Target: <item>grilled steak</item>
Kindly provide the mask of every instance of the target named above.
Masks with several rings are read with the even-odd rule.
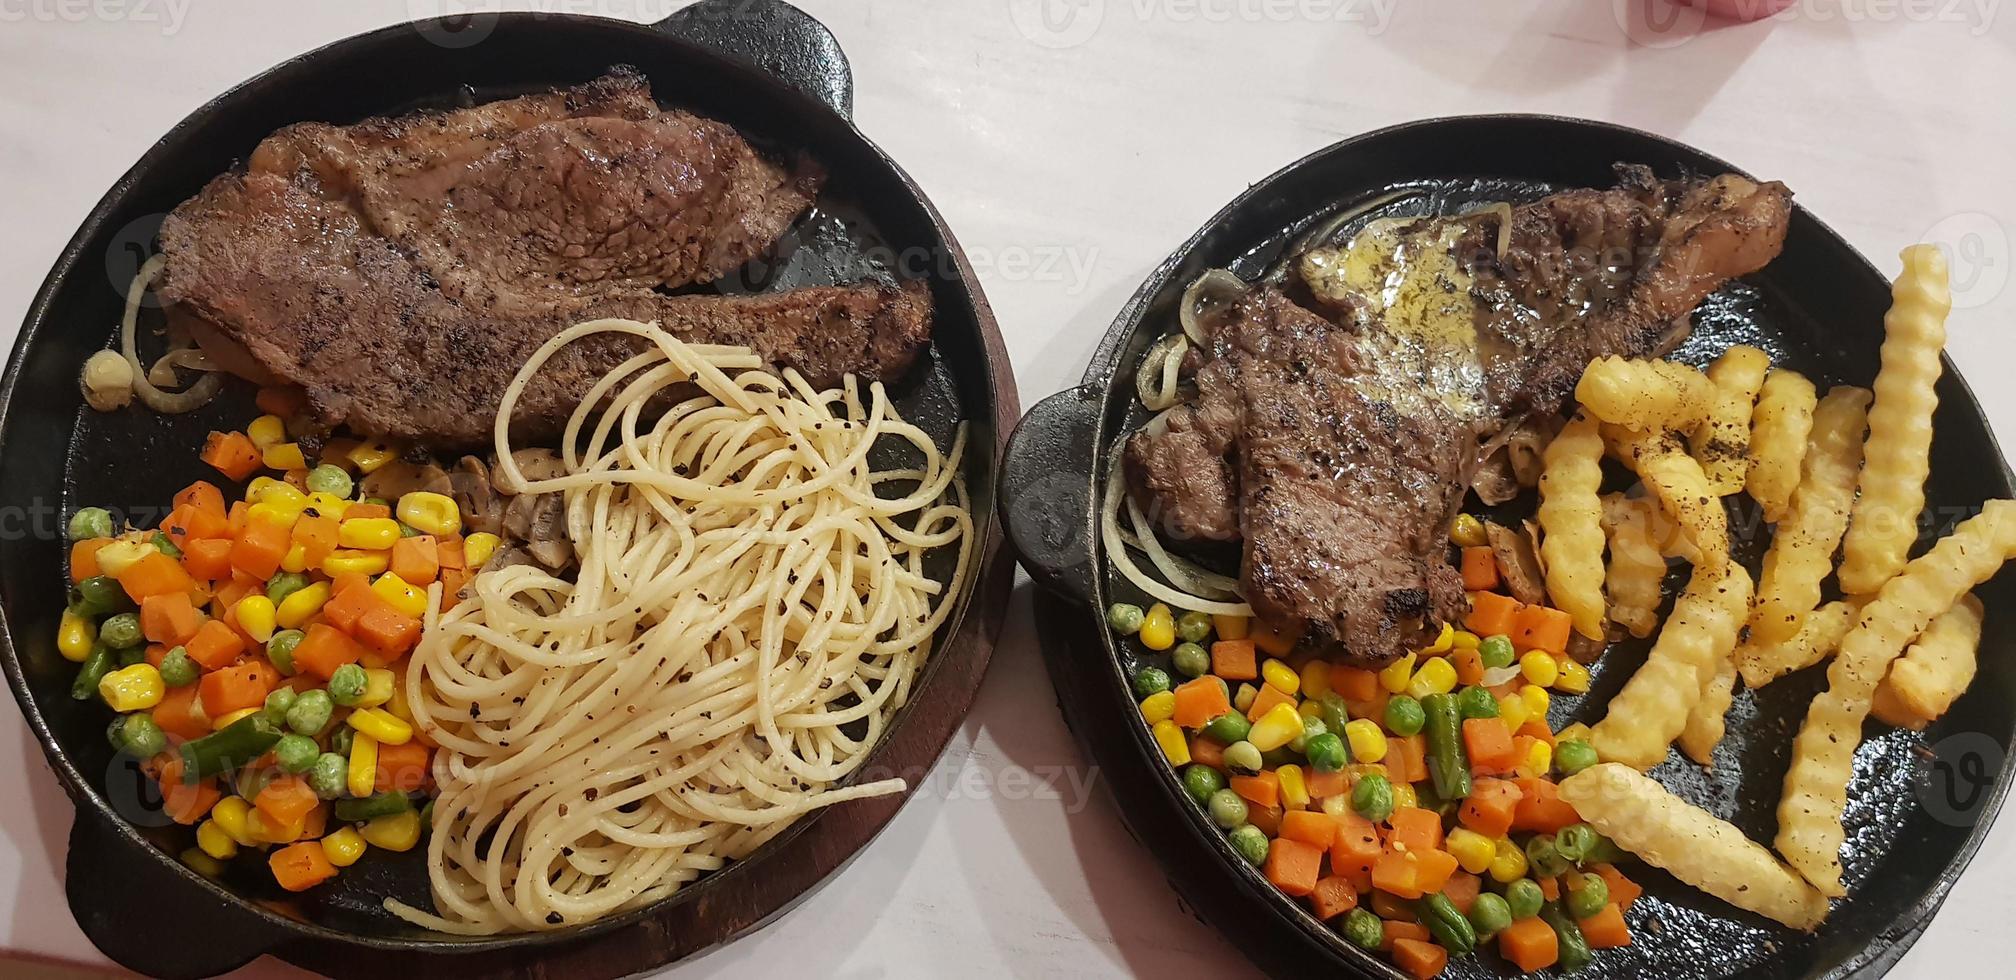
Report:
[[[623,71],[578,88],[453,111],[369,120],[349,127],[310,123],[287,127],[262,142],[244,172],[219,177],[164,221],[162,297],[218,361],[254,379],[300,385],[320,423],[447,449],[488,442],[502,391],[529,355],[556,333],[581,320],[615,316],[655,321],[689,342],[743,344],[825,386],[847,373],[889,378],[904,372],[928,337],[931,310],[923,287],[864,284],[760,296],[668,295],[664,290],[713,281],[765,251],[813,201],[824,174],[807,159],[784,166],[766,160],[725,124],[657,107],[641,77]],[[523,438],[552,435],[598,377],[641,348],[620,338],[595,338],[565,349],[522,397],[512,425]]]
[[[1501,219],[1490,214],[1393,222],[1359,233],[1365,247],[1315,250],[1300,257],[1301,283],[1259,286],[1209,321],[1207,358],[1194,377],[1198,397],[1171,412],[1162,431],[1134,435],[1124,453],[1131,492],[1172,538],[1243,541],[1242,591],[1263,620],[1360,665],[1379,666],[1422,644],[1465,607],[1460,582],[1446,558],[1447,529],[1495,436],[1526,419],[1559,411],[1584,367],[1595,356],[1659,354],[1683,337],[1692,308],[1727,279],[1757,270],[1782,248],[1791,197],[1782,184],[1756,184],[1735,176],[1661,183],[1641,168],[1624,168],[1618,189],[1565,192],[1514,209],[1500,248]]]

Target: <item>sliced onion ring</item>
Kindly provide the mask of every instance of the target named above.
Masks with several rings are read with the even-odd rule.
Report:
[[[1224,269],[1210,269],[1203,273],[1184,290],[1179,306],[1179,320],[1184,335],[1201,347],[1207,344],[1208,339],[1199,320],[1203,317],[1216,314],[1229,306],[1248,291],[1248,285],[1234,273]]]
[[[137,355],[136,338],[138,311],[144,293],[165,263],[165,256],[157,255],[148,260],[136,274],[127,294],[121,326],[121,352],[133,371],[135,395],[150,408],[163,414],[174,414],[190,411],[209,402],[222,387],[222,374],[211,370],[186,390],[179,392],[163,391],[150,380]]]

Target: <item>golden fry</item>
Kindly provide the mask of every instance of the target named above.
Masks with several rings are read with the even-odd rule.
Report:
[[[1746,687],[1753,689],[1761,688],[1780,676],[1811,666],[1832,655],[1859,617],[1863,602],[1857,598],[1828,603],[1806,616],[1802,628],[1792,639],[1777,643],[1759,643],[1754,637],[1737,649],[1734,659]]]
[[[1695,552],[1693,560],[1697,567],[1717,570],[1728,562],[1729,548],[1727,514],[1719,498],[1712,491],[1699,463],[1684,452],[1684,445],[1669,433],[1652,433],[1606,424],[1603,428],[1604,438],[1633,468],[1678,525]]]
[[[1593,640],[1604,636],[1603,553],[1605,544],[1598,493],[1602,479],[1601,460],[1604,449],[1596,420],[1579,412],[1545,448],[1539,488],[1541,500],[1536,516],[1544,534],[1539,547],[1548,593],[1555,606],[1571,615],[1576,631]]]
[[[1661,589],[1667,566],[1658,546],[1653,521],[1663,518],[1655,502],[1647,498],[1628,498],[1622,494],[1609,494],[1602,498],[1604,526],[1608,536],[1610,558],[1605,581],[1609,618],[1637,637],[1651,636],[1658,626],[1657,612],[1661,601]]]
[[[1710,484],[1720,496],[1730,496],[1743,489],[1747,473],[1752,411],[1770,366],[1769,355],[1754,346],[1739,345],[1730,348],[1709,366],[1706,373],[1715,390],[1707,420],[1691,434],[1690,444],[1693,455],[1701,464]]]
[[[1862,440],[1870,394],[1866,389],[1844,386],[1831,389],[1817,406],[1800,484],[1764,558],[1756,606],[1748,624],[1753,641],[1768,644],[1783,643],[1798,634],[1807,615],[1821,602],[1821,583],[1831,569],[1833,556],[1848,522],[1862,459]]]
[[[1816,402],[1816,389],[1810,381],[1795,371],[1781,368],[1772,371],[1763,383],[1753,415],[1749,449],[1749,468],[1744,489],[1760,504],[1766,520],[1774,523],[1782,519],[1801,476],[1803,454],[1807,448]]]
[[[1726,561],[1720,570],[1698,565],[1645,662],[1610,703],[1607,714],[1592,730],[1590,741],[1601,758],[1645,770],[1665,760],[1668,746],[1681,734],[1709,679],[1713,677],[1719,660],[1729,657],[1751,598],[1752,584],[1748,573],[1738,564]]]
[[[1715,388],[1700,371],[1689,366],[1665,360],[1629,360],[1615,356],[1596,359],[1585,370],[1575,390],[1576,399],[1601,421],[1644,430],[1691,430],[1705,420],[1715,399]]]
[[[1713,749],[1726,734],[1726,715],[1733,704],[1735,684],[1739,675],[1732,655],[1725,656],[1716,662],[1714,672],[1704,685],[1699,701],[1695,704],[1677,741],[1682,752],[1695,762],[1705,767],[1713,767]]]
[[[1971,592],[1933,621],[1916,643],[1893,663],[1877,693],[1875,714],[1883,721],[1902,727],[1920,728],[1941,716],[1970,684],[1977,670],[1977,654],[1983,627],[1983,605]]]

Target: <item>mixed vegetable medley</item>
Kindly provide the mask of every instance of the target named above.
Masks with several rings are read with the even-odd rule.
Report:
[[[121,529],[102,507],[80,508],[69,521],[71,597],[58,633],[59,652],[79,665],[71,696],[100,700],[115,712],[107,737],[159,783],[166,811],[177,823],[195,826],[195,845],[180,855],[189,867],[214,876],[242,853],[261,850],[279,886],[301,892],[333,877],[372,847],[401,852],[415,847],[425,828],[432,747],[405,707],[402,663],[420,637],[431,584],[440,583],[445,606],[499,543],[494,534],[463,535],[460,511],[451,496],[412,492],[396,500],[358,499],[357,478],[397,458],[388,446],[333,439],[321,447],[313,466],[278,415],[268,413],[240,432],[212,433],[201,457],[232,482],[246,481],[241,498],[229,501],[217,485],[198,481],[174,496],[174,508],[156,529]]]
[[[1499,953],[1522,972],[1583,968],[1595,951],[1632,942],[1623,914],[1640,892],[1613,864],[1626,856],[1559,798],[1553,776],[1570,776],[1598,763],[1584,726],[1549,730],[1550,690],[1580,695],[1590,687],[1588,669],[1567,655],[1571,617],[1558,609],[1521,603],[1495,591],[1501,579],[1479,522],[1466,515],[1453,531],[1473,609],[1460,630],[1446,626],[1436,642],[1376,673],[1295,653],[1295,638],[1269,632],[1255,620],[1117,603],[1108,610],[1108,626],[1167,659],[1170,669],[1145,665],[1133,677],[1141,715],[1184,786],[1237,853],[1363,949],[1387,952],[1401,969],[1424,979],[1494,940]]]

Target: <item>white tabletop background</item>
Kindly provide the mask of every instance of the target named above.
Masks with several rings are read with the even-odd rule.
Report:
[[[1993,0],[1802,0],[1774,22],[1731,26],[1652,0],[1590,0],[1553,4],[1489,0],[805,0],[852,57],[859,126],[915,175],[970,250],[1001,323],[1026,405],[1075,381],[1107,322],[1152,266],[1246,185],[1322,145],[1381,126],[1443,114],[1529,110],[1616,121],[1682,139],[1794,187],[1801,200],[1889,272],[1901,245],[1931,237],[1955,245],[1957,302],[1950,346],[2007,442],[2016,436],[2016,387],[2003,382],[2012,357],[2009,222],[2014,216],[2016,27]],[[846,872],[781,922],[666,975],[1250,976],[1235,946],[1191,919],[1119,819],[1065,731],[1032,639],[1026,581],[978,702],[933,780]],[[170,125],[231,85],[289,56],[360,31],[441,11],[439,1],[0,0],[0,343],[7,345],[58,250],[106,188]],[[71,810],[10,699],[0,699],[0,947],[27,958],[107,968],[69,916],[60,881]],[[2016,820],[2005,820],[1896,976],[1945,978],[2002,972],[2016,882]],[[680,4],[645,0],[549,0],[523,5],[652,21]],[[296,972],[269,958],[244,973],[271,977]]]

